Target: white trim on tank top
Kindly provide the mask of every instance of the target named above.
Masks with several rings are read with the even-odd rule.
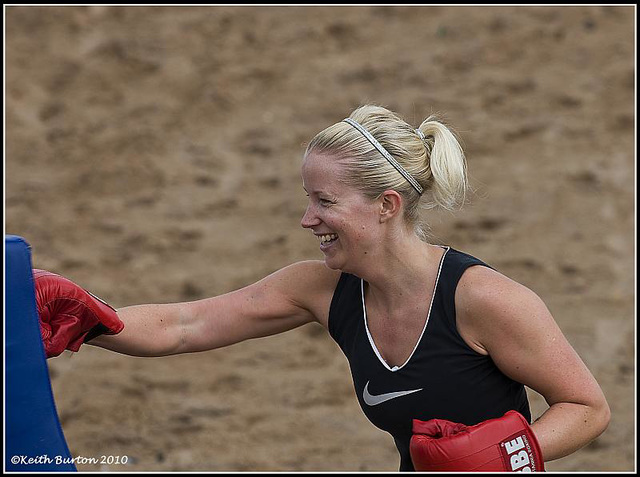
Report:
[[[406,366],[411,359],[418,347],[421,341],[428,324],[435,296],[446,254],[450,249],[450,247],[444,247],[445,251],[441,257],[438,272],[435,283],[426,320],[424,326],[415,346],[413,350],[407,359],[402,365],[390,367],[380,353],[369,330],[367,322],[367,316],[364,295],[364,282],[361,278],[361,292],[363,312],[365,329],[371,346],[375,354],[383,365],[391,372],[395,372]]]

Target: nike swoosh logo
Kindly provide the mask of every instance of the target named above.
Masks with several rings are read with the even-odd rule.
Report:
[[[367,382],[364,389],[363,394],[363,398],[365,403],[370,406],[374,406],[390,400],[417,392],[421,391],[423,388],[413,390],[394,392],[377,395],[371,395],[368,390],[368,386],[369,382]]]

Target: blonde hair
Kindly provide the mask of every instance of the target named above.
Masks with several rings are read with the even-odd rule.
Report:
[[[376,199],[386,190],[395,190],[403,197],[405,218],[423,240],[427,240],[427,228],[420,221],[420,209],[442,208],[451,210],[464,203],[467,186],[466,169],[464,153],[454,132],[435,115],[428,116],[416,130],[395,113],[383,107],[374,105],[364,105],[353,111],[349,117],[364,127],[423,188],[424,192],[420,194],[365,137],[360,131],[345,122],[336,123],[317,134],[307,146],[305,157],[312,152],[333,154],[345,165],[345,174],[342,180],[360,191],[371,200]],[[423,139],[418,131],[422,132]]]

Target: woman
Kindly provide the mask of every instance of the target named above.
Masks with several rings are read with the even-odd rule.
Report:
[[[385,107],[365,106],[318,134],[307,147],[302,166],[303,186],[310,200],[300,225],[316,235],[325,260],[294,263],[247,287],[223,295],[187,303],[130,306],[118,310],[116,319],[125,326],[107,326],[111,333],[92,338],[91,344],[133,356],[160,356],[210,350],[249,339],[279,333],[315,321],[328,330],[348,358],[358,398],[365,414],[376,425],[392,434],[401,457],[400,470],[414,470],[410,448],[413,420],[439,419],[472,426],[500,418],[509,411],[516,411],[529,422],[531,417],[524,385],[543,395],[551,407],[530,426],[523,424],[545,462],[568,455],[601,434],[608,425],[610,412],[600,387],[563,335],[542,301],[531,291],[473,257],[453,249],[428,243],[418,216],[419,207],[442,207],[450,210],[463,201],[467,184],[463,151],[451,130],[432,116],[415,129]]]

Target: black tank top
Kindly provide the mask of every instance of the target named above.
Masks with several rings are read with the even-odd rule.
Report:
[[[357,396],[364,413],[374,425],[392,435],[400,455],[400,471],[414,471],[409,451],[413,419],[427,420],[437,418],[470,425],[501,416],[509,410],[516,410],[531,421],[529,404],[524,386],[503,374],[488,356],[481,355],[468,346],[457,331],[454,296],[459,279],[468,267],[476,265],[489,266],[474,257],[447,247],[442,258],[428,317],[422,333],[411,356],[402,366],[389,367],[376,348],[367,326],[362,279],[347,273],[342,273],[333,295],[329,316],[329,331],[348,359]]]

